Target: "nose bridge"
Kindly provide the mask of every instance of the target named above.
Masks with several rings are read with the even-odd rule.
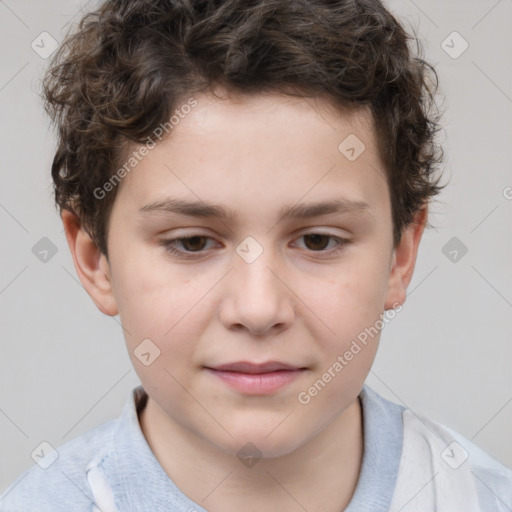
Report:
[[[284,276],[281,277],[283,266],[280,261],[278,251],[257,241],[254,237],[247,237],[237,246],[234,261],[234,267],[231,276],[230,296],[224,298],[230,303],[229,314],[224,316],[224,320],[231,324],[241,324],[253,332],[263,333],[277,324],[283,326],[291,322],[293,314],[292,294],[282,281],[285,281]]]
[[[282,284],[275,274],[277,269],[282,268],[276,251],[271,245],[268,236],[264,241],[260,235],[259,241],[252,236],[247,236],[236,248],[237,257],[235,261],[235,275],[241,289],[245,289],[246,293],[255,294],[254,299],[263,299],[270,303],[278,298],[282,293]]]
[[[271,251],[267,251],[265,255],[261,255],[254,261],[249,263],[241,259],[235,266],[235,273],[241,286],[248,293],[259,295],[263,295],[267,301],[274,300],[280,293],[279,289],[282,285],[276,277],[274,268],[280,265],[276,265],[276,258],[272,256]]]

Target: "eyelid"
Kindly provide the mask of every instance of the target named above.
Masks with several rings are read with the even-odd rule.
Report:
[[[197,259],[206,257],[208,253],[208,249],[197,251],[187,251],[175,248],[175,243],[183,240],[187,240],[196,237],[201,237],[210,240],[216,240],[212,237],[198,232],[177,236],[159,241],[157,244],[163,246],[168,253],[187,259]],[[304,232],[300,232],[294,237],[293,242],[309,235],[321,235],[326,236],[337,241],[337,245],[333,248],[326,250],[321,250],[317,251],[305,249],[300,249],[304,252],[322,257],[326,257],[337,254],[348,244],[352,242],[349,238],[332,234],[332,233],[323,231],[322,227]]]
[[[310,255],[317,255],[320,257],[327,257],[335,255],[339,252],[344,249],[347,244],[351,243],[351,240],[345,237],[338,236],[331,233],[327,233],[320,231],[313,231],[300,234],[297,238],[293,240],[298,240],[306,236],[311,235],[321,235],[329,237],[332,241],[333,240],[337,241],[336,246],[330,249],[317,251],[305,249],[301,249],[305,252]]]

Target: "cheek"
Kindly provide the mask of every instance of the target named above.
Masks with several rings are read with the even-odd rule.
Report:
[[[203,328],[205,314],[204,305],[201,299],[212,285],[204,279],[198,278],[191,279],[176,270],[172,272],[156,265],[140,265],[138,258],[131,257],[125,260],[117,273],[118,280],[116,294],[126,344],[132,364],[143,385],[151,396],[165,397],[166,404],[173,404],[173,409],[186,416],[189,403],[184,388],[188,388],[196,350]]]
[[[375,253],[367,252],[368,256],[358,254],[348,259],[335,270],[329,270],[329,278],[320,278],[306,279],[301,282],[301,290],[299,294],[309,309],[310,329],[315,332],[325,345],[331,348],[328,352],[332,355],[332,351],[342,350],[366,328],[373,326],[383,311],[387,281],[387,277],[382,260]]]
[[[150,339],[160,350],[160,361],[165,363],[166,367],[175,360],[189,358],[199,334],[204,327],[203,317],[200,312],[203,311],[203,299],[212,286],[211,275],[190,277],[190,272],[184,272],[180,266],[165,264],[163,257],[160,262],[148,259],[147,255],[131,253],[129,257],[118,259],[113,287],[127,345],[133,361],[133,352],[144,339]],[[134,359],[134,364],[139,363]]]
[[[335,418],[360,390],[370,370],[376,354],[382,326],[381,322],[386,284],[386,274],[380,265],[375,263],[379,258],[367,259],[359,258],[337,274],[336,278],[315,281],[315,286],[304,284],[303,296],[307,297],[307,305],[315,314],[309,314],[310,322],[308,329],[313,335],[316,347],[317,365],[311,378],[296,399],[312,416],[316,416],[328,422]],[[307,288],[309,293],[305,294]]]

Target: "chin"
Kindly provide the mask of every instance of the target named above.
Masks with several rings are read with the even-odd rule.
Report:
[[[221,447],[224,451],[239,458],[244,456],[244,455],[269,458],[275,458],[287,455],[294,451],[308,441],[304,428],[296,428],[292,429],[288,426],[278,424],[283,418],[278,421],[273,421],[271,428],[268,421],[257,422],[253,417],[244,423],[240,423],[230,428],[226,425],[227,429],[233,437],[229,439],[227,444],[224,444],[226,439]]]

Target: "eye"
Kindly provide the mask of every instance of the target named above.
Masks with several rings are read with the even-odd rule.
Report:
[[[304,239],[306,248],[307,249],[312,252],[327,253],[334,253],[342,249],[344,245],[348,244],[350,240],[328,234],[322,233],[309,233],[302,236],[297,240]],[[335,245],[326,251],[326,247],[329,246],[329,243],[335,241]]]
[[[193,236],[162,240],[158,244],[165,247],[166,251],[171,254],[186,257],[190,257],[201,256],[208,249],[207,245],[207,241],[213,241],[213,238],[198,234]],[[323,233],[311,233],[300,236],[297,240],[304,239],[306,248],[310,252],[325,254],[332,254],[342,250],[344,246],[350,242],[350,240]],[[332,246],[332,241],[335,245],[329,249],[325,249],[330,245]]]
[[[205,241],[210,240],[214,240],[209,237],[201,235],[193,235],[195,236],[175,238],[175,239],[162,240],[159,244],[165,247],[168,252],[172,254],[184,255],[189,254],[194,254],[196,253],[201,254],[205,247]],[[175,248],[177,245],[181,245],[185,250]]]

